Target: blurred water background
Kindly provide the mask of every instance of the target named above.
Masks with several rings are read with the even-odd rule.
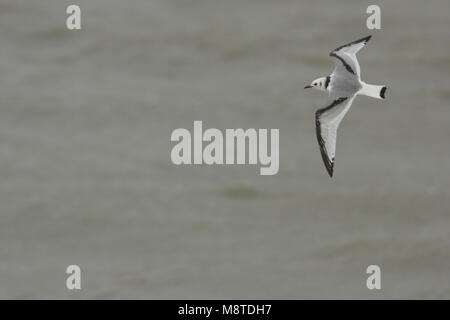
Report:
[[[242,299],[356,298],[450,298],[450,2],[442,0],[418,1],[170,0],[76,0],[0,0],[0,298],[27,299],[65,298]],[[280,128],[280,172],[274,176],[260,176],[257,166],[174,166],[170,160],[170,133],[177,128],[192,129],[194,120],[202,120],[205,128]],[[389,86],[385,102],[359,96],[340,126],[334,179],[329,178],[322,163],[315,135],[314,113],[326,100],[324,93],[302,90],[312,79],[330,74],[334,64],[327,55],[331,49],[370,34],[374,37],[359,54],[363,81]],[[72,293],[65,288],[65,268],[72,263],[82,268],[82,291]],[[75,2],[82,8],[82,31],[66,30],[66,7]],[[366,289],[366,268],[373,263],[382,268],[382,291]],[[382,30],[366,30],[367,5],[379,4],[382,11]]]

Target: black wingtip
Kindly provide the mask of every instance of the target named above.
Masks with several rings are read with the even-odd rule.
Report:
[[[332,162],[327,166],[326,167],[327,171],[331,179],[333,176],[333,172],[334,162]]]
[[[333,50],[330,54],[331,56],[334,52],[338,51],[343,48],[349,46],[363,42],[364,42],[365,45],[371,38],[373,36],[371,35],[365,37],[354,41],[347,44],[341,46]]]
[[[384,86],[383,87],[380,92],[380,97],[384,99],[385,99],[385,95],[387,88],[388,87]]]
[[[368,35],[370,36],[367,36],[358,40],[354,41],[353,44],[355,44],[359,43],[364,42],[364,44],[368,44],[366,43],[371,39],[372,35]]]

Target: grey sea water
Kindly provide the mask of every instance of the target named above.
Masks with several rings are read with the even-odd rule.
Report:
[[[0,0],[0,298],[27,299],[66,298],[241,299],[354,298],[450,298],[450,1],[377,1],[382,10],[382,30],[366,30],[367,1],[299,1],[115,0],[76,0],[82,9],[82,31],[68,31],[65,27],[67,1]],[[280,172],[274,176],[260,176],[257,166],[174,166],[170,160],[170,133],[177,128],[192,129],[194,120],[202,120],[205,128],[280,128]],[[363,81],[389,86],[384,102],[359,96],[339,128],[334,179],[326,175],[315,136],[314,112],[327,100],[322,92],[302,90],[312,79],[329,74],[334,66],[328,55],[331,49],[370,34],[374,37],[359,54]],[[82,290],[74,293],[66,290],[66,266],[77,263],[82,269]],[[366,289],[366,267],[375,263],[382,269],[381,291]]]

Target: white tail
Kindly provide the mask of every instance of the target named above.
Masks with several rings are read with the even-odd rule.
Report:
[[[358,94],[367,96],[379,99],[385,99],[385,94],[387,87],[385,86],[374,85],[363,83],[362,82],[362,87]]]

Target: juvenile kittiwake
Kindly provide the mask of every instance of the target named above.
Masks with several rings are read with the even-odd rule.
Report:
[[[329,55],[334,59],[335,67],[331,75],[314,80],[311,84],[305,87],[328,92],[328,99],[324,107],[316,111],[316,133],[323,161],[330,176],[332,178],[335,156],[337,128],[345,115],[351,106],[356,95],[363,95],[384,100],[387,87],[383,85],[375,85],[367,84],[361,80],[360,73],[360,67],[355,54],[370,40],[371,36],[360,39],[339,47],[332,51]]]

